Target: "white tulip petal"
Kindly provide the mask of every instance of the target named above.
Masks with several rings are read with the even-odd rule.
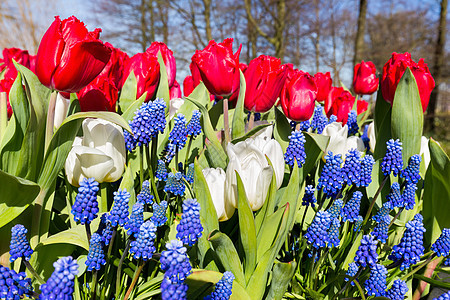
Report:
[[[169,101],[169,120],[171,120],[184,103],[186,101],[182,98],[174,98]]]
[[[429,140],[424,136],[422,136],[421,139],[421,143],[420,154],[422,157],[423,163],[425,167],[425,171],[428,167],[431,159],[430,155],[429,146],[428,147]]]
[[[62,96],[60,92],[57,95],[55,107],[54,124],[54,128],[59,128],[63,121],[65,120],[70,103],[70,99],[67,99]]]
[[[369,142],[370,150],[373,154],[374,153],[376,144],[375,130],[374,126],[374,122],[371,122],[368,127],[367,134],[367,135],[369,139]]]
[[[223,169],[219,168],[209,168],[201,170],[204,176],[208,186],[212,200],[214,204],[219,221],[223,221],[227,220],[234,214],[235,208],[227,201],[225,201],[225,186],[226,174]]]
[[[262,207],[266,199],[271,180],[272,180],[273,170],[271,166],[269,165],[261,170],[261,172],[258,177],[258,179],[256,185],[257,192],[254,199],[253,198],[251,202],[249,198],[249,200],[251,207],[252,211],[256,211]]]
[[[281,146],[276,140],[272,139],[264,146],[263,151],[263,153],[269,158],[272,164],[276,178],[277,188],[280,188],[282,184],[283,180],[285,167],[285,163],[283,151]]]
[[[106,177],[111,171],[114,167],[114,162],[112,158],[106,155],[101,151],[96,149],[83,146],[77,146],[75,151],[77,157],[80,163],[82,173],[85,177],[90,178],[94,178],[98,182],[104,182]]]

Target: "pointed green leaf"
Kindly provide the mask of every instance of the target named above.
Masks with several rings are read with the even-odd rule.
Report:
[[[235,144],[241,141],[243,141],[249,138],[250,138],[261,130],[269,126],[272,126],[272,124],[261,124],[263,125],[259,125],[253,128],[244,135],[239,138],[235,139],[232,140],[231,143]]]
[[[261,229],[257,237],[257,261],[259,261],[264,253],[274,245],[275,241],[275,237],[279,234],[279,230],[281,223],[286,207],[284,206],[278,209],[277,211],[269,215],[265,218],[264,222],[261,227]]]
[[[246,83],[245,78],[241,70],[239,70],[240,74],[240,87],[238,99],[237,101],[235,110],[233,115],[232,128],[232,138],[235,139],[240,137],[244,135],[245,133],[245,121],[244,104],[246,89]]]
[[[136,101],[137,97],[137,82],[136,77],[134,73],[134,71],[131,71],[126,80],[124,84],[120,93],[119,101],[118,101],[120,109],[123,112],[127,111],[129,107],[132,103]]]
[[[303,176],[306,177],[316,164],[318,159],[320,159],[325,152],[329,142],[330,138],[329,136],[322,135],[318,134],[303,132],[306,141],[305,144],[305,148],[306,158],[305,163],[302,167],[303,171]]]
[[[130,195],[129,204],[129,208],[131,214],[132,205],[133,206],[136,202],[136,196],[134,186],[134,178],[136,174],[136,172],[132,170],[131,164],[128,164],[125,169],[125,172],[122,178],[122,180],[120,184],[119,189],[124,190],[125,188]]]
[[[136,110],[138,110],[142,104],[143,104],[146,98],[147,92],[145,92],[140,98],[134,101],[130,104],[129,105],[125,112],[122,115],[122,116],[126,121],[130,122],[134,118]]]
[[[282,147],[284,154],[289,143],[289,137],[291,133],[291,127],[285,115],[278,108],[274,106],[275,114],[275,120],[276,118],[273,135],[274,133],[274,138],[279,142]]]
[[[283,298],[284,294],[287,289],[288,285],[292,279],[294,273],[296,269],[296,262],[279,262],[274,264],[273,271],[273,277],[269,292],[267,298],[267,299],[271,299],[280,300]]]
[[[157,56],[160,68],[160,79],[158,87],[156,94],[156,97],[159,98],[164,99],[166,103],[166,107],[165,112],[168,113],[169,109],[170,94],[169,89],[169,84],[168,80],[166,67],[160,51],[159,50]]]
[[[386,143],[391,137],[391,116],[392,110],[391,106],[388,102],[384,100],[381,90],[381,84],[377,93],[377,99],[375,105],[374,126],[375,130],[376,144],[374,152],[374,159],[377,160],[385,156],[386,149]]]

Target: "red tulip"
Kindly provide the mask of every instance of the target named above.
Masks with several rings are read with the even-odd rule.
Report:
[[[238,88],[229,98],[229,102],[234,103],[236,103],[238,99],[239,95],[240,87],[238,87]],[[245,76],[245,73],[248,67],[248,65],[244,63],[240,63],[239,66],[240,69],[243,73]],[[218,101],[222,99],[223,99],[223,97],[217,96],[216,97],[212,96],[211,99],[211,101],[217,100]]]
[[[182,96],[181,89],[179,83],[175,80],[173,85],[172,86],[169,91],[170,95],[170,99],[177,98],[181,98]]]
[[[153,98],[159,83],[160,75],[160,69],[159,64],[156,57],[149,53],[145,52],[143,53],[138,53],[132,57],[129,60],[122,79],[121,88],[132,70],[136,76],[137,84],[137,98],[141,97],[147,91],[146,102]]]
[[[112,50],[98,39],[101,29],[96,29],[92,32],[88,32],[84,24],[73,16],[67,19],[61,21],[58,15],[44,35],[39,46],[36,61],[36,74],[43,85],[59,91],[70,92],[77,92],[91,82],[103,69],[109,60]]]
[[[129,59],[128,54],[124,52],[119,49],[114,47],[109,43],[104,43],[112,50],[110,58],[108,62],[105,67],[99,75],[98,77],[107,77],[111,79],[114,83],[116,87],[119,87],[122,81],[125,68]]]
[[[191,61],[189,68],[190,66],[190,69],[192,76],[191,75],[193,82],[193,88],[197,87],[200,82],[202,81],[200,72],[197,66],[197,65],[192,62]]]
[[[411,58],[411,54],[407,52],[402,54],[393,52],[391,58],[386,63],[383,68],[383,74],[382,76],[381,87],[383,98],[392,105],[394,99],[395,91],[399,82],[407,67],[410,68],[416,80],[421,100],[423,111],[427,108],[431,92],[435,86],[435,81],[431,75],[428,67],[424,60],[420,58],[419,63],[415,63]]]
[[[357,115],[358,115],[366,111],[367,111],[368,107],[368,102],[364,100],[358,99],[357,102]]]
[[[341,87],[333,87],[328,96],[325,102],[324,109],[326,113],[328,118],[332,115],[335,115],[337,118],[337,122],[341,122],[344,124],[346,124],[348,117],[348,113],[351,111],[354,104],[355,98],[350,92],[345,90]]]
[[[239,82],[240,78],[239,73],[239,57],[241,46],[234,55],[232,51],[232,45],[233,39],[229,38],[222,43],[217,44],[214,40],[210,41],[207,47],[202,51],[197,50],[192,59],[193,64],[198,68],[202,80],[212,95],[226,97],[230,95],[239,88]],[[195,83],[195,77],[193,73],[194,79]]]
[[[315,101],[317,94],[317,88],[313,76],[305,72],[297,70],[288,71],[287,78],[281,94],[281,104],[286,117],[297,122],[308,120],[313,114],[315,105]]]
[[[281,61],[274,57],[262,55],[251,61],[245,73],[246,85],[246,89],[244,105],[247,110],[261,113],[266,112],[272,108],[280,94],[286,80],[287,74],[287,68],[281,65]]]
[[[81,91],[77,93],[80,105],[81,111],[107,111],[116,112],[116,103],[118,99],[118,90],[115,86],[114,82],[110,78],[103,76],[99,76],[92,82],[84,88]]]
[[[174,84],[176,76],[176,63],[172,50],[169,49],[165,43],[159,42],[153,42],[150,46],[146,51],[146,52],[151,54],[157,57],[158,52],[161,52],[162,57],[165,65],[169,84],[169,88],[170,87]]]
[[[0,92],[6,92],[7,100],[7,112],[8,118],[10,118],[12,114],[12,109],[9,100],[9,94],[12,86],[15,80],[16,79],[12,77],[8,77],[3,79],[0,81]]]
[[[369,95],[374,93],[378,89],[379,79],[376,74],[376,69],[374,64],[370,61],[364,62],[363,60],[360,64],[356,64],[354,68],[353,88],[356,94],[363,95]]]
[[[191,94],[195,87],[194,84],[193,76],[186,76],[186,77],[183,82],[183,93],[185,97],[189,96]]]
[[[18,48],[5,48],[3,51],[3,63],[0,67],[0,71],[6,70],[5,75],[4,73],[4,78],[15,78],[18,72],[16,68],[13,63],[13,59],[18,63],[26,67],[31,69],[30,66],[31,61],[34,57],[30,55],[27,50],[22,50]]]
[[[329,72],[323,73],[319,72],[314,75],[314,80],[316,84],[318,91],[316,100],[319,102],[322,102],[326,100],[330,91],[332,88],[332,80]]]

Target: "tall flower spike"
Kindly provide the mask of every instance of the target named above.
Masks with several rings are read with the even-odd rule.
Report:
[[[385,218],[382,218],[380,222],[376,225],[372,233],[371,233],[373,237],[380,241],[382,243],[386,243],[388,236],[389,219]]]
[[[317,187],[318,189],[322,188],[324,193],[328,197],[333,198],[337,196],[343,184],[342,170],[341,169],[342,159],[340,154],[334,155],[330,150],[325,157],[325,161],[326,161],[319,178]]]
[[[102,240],[106,247],[107,246],[108,246],[112,237],[113,232],[113,228],[110,221],[107,218],[108,213],[104,213],[101,217],[99,228],[97,231],[102,237]]]
[[[137,142],[133,135],[129,132],[126,130],[124,130],[124,137],[126,149],[130,152],[131,152],[136,148]],[[132,121],[127,122],[132,130]]]
[[[386,217],[388,221],[386,222],[390,222],[389,214],[391,210],[391,205],[389,202],[385,202],[377,213],[377,214],[372,217],[373,220],[377,222],[381,222],[382,219],[386,219]]]
[[[166,184],[164,188],[164,191],[168,193],[173,193],[171,194],[181,196],[183,195],[185,190],[185,186],[183,180],[182,181],[183,176],[182,173],[178,172],[176,174],[170,173],[168,174],[168,178]]]
[[[355,222],[354,229],[355,232],[359,232],[361,229],[362,224],[363,220],[362,216],[360,215],[359,215],[356,220]]]
[[[391,189],[389,193],[386,197],[391,206],[390,208],[393,209],[396,207],[403,207],[404,205],[402,197],[400,191],[400,187],[399,183],[395,182],[391,185]]]
[[[375,266],[371,266],[370,274],[364,285],[368,295],[376,296],[376,297],[385,295],[387,286],[386,281],[387,270],[385,266],[378,264],[373,265]]]
[[[141,225],[135,241],[132,241],[130,245],[130,253],[132,253],[134,258],[137,259],[141,258],[145,261],[151,258],[156,249],[154,245],[154,241],[156,237],[157,228],[151,221],[147,220],[146,222]]]
[[[133,119],[129,124],[133,134],[133,136],[129,135],[129,132],[125,135],[127,147],[130,152],[137,146],[147,145],[151,142],[152,134],[151,121],[150,112],[152,104],[151,102],[144,102],[135,112]]]
[[[16,271],[0,265],[0,299],[11,299],[18,300],[23,298],[23,296],[28,295],[30,299],[33,291],[31,283],[31,279],[26,277],[25,272],[16,273]]]
[[[174,119],[174,126],[172,130],[169,135],[169,142],[174,145],[176,146],[178,151],[182,149],[185,146],[187,137],[186,124],[186,120],[184,115],[180,114],[178,114]]]
[[[303,121],[299,123],[300,125],[300,131],[308,131],[308,130],[310,127],[310,121],[308,120],[304,121]]]
[[[182,242],[178,240],[173,240],[166,244],[166,250],[161,253],[160,264],[161,262],[161,269],[165,272],[164,277],[168,279],[173,283],[182,283],[191,272],[192,268],[190,264],[189,259],[186,253],[187,249],[184,247]]]
[[[78,266],[76,261],[72,257],[68,256],[69,257],[63,257],[57,260],[53,265],[55,269],[54,271],[46,283],[40,286],[41,293],[39,299],[71,299],[74,291],[74,281],[75,277],[78,273]]]
[[[306,140],[302,132],[297,130],[293,131],[289,137],[289,144],[286,150],[284,157],[286,164],[293,167],[296,160],[299,168],[305,163],[306,155],[304,147]]]
[[[414,208],[415,204],[415,193],[417,188],[416,184],[412,183],[407,183],[404,191],[402,195],[402,201],[404,206],[406,210],[410,210]]]
[[[393,282],[393,284],[390,289],[386,291],[385,297],[386,297],[391,300],[403,300],[408,290],[407,284],[403,281],[399,279],[398,279]]]
[[[361,161],[360,152],[356,149],[351,149],[347,152],[346,157],[342,171],[343,179],[346,184],[350,186],[353,184],[357,187],[361,186],[360,185],[361,169]]]
[[[127,229],[127,233],[128,235],[136,237],[138,234],[141,226],[144,222],[144,214],[143,216],[144,209],[143,205],[139,202],[138,202],[133,205],[132,210],[129,220],[127,224],[125,224],[125,229]]]
[[[324,115],[322,106],[316,106],[314,110],[313,119],[312,117],[311,123],[311,127],[312,131],[316,131],[318,134],[322,134],[322,133],[324,129],[327,124],[327,120],[328,121],[325,115]]]
[[[160,159],[159,158],[157,165],[156,174],[155,172],[155,177],[160,181],[166,181],[168,176],[166,165],[164,161]]]
[[[333,219],[337,218],[340,216],[342,208],[343,208],[343,200],[339,199],[338,199],[334,201],[331,207],[327,210],[330,214],[330,217]]]
[[[331,216],[329,212],[323,211],[318,211],[312,223],[308,228],[305,234],[305,237],[308,243],[312,245],[314,248],[318,249],[325,246],[329,241],[329,237],[328,230],[331,224]]]
[[[230,297],[232,293],[232,285],[235,278],[232,272],[226,271],[223,275],[221,279],[216,283],[214,292],[210,295],[204,298],[204,300],[228,300]]]
[[[328,246],[329,248],[338,247],[340,243],[339,235],[340,227],[340,223],[339,219],[335,218],[334,218],[331,223],[331,224],[330,228],[328,232],[330,240],[329,239]]]
[[[312,186],[314,185],[307,185],[305,189],[305,192],[302,201],[302,205],[305,206],[311,205],[311,207],[315,208],[315,203],[317,202],[316,198],[314,194],[315,192],[315,188]]]
[[[187,179],[185,180],[191,184],[193,184],[194,180],[194,163],[190,163],[192,164],[189,164],[187,170],[185,178]]]
[[[368,136],[368,131],[369,125],[365,125],[364,127],[363,134],[362,133],[361,138],[364,144],[366,150],[369,151],[370,151],[370,143],[369,145],[370,138]]]
[[[155,196],[151,195],[150,186],[150,182],[147,180],[145,180],[142,184],[142,188],[140,192],[137,196],[137,202],[141,203],[143,205],[147,204],[152,206],[154,197]]]
[[[434,300],[449,300],[450,298],[450,291],[447,292],[441,295],[437,298],[432,299]]]
[[[163,154],[162,158],[165,163],[168,164],[170,163],[175,155],[176,146],[174,144],[170,143],[168,143],[163,152]]]
[[[152,132],[152,136],[154,137],[159,133],[163,133],[166,125],[166,121],[165,112],[166,104],[163,98],[156,98],[152,103],[152,108],[150,112],[150,116]]]
[[[95,233],[91,236],[89,250],[85,263],[87,266],[87,270],[89,271],[96,270],[100,270],[102,265],[106,264],[105,255],[104,255],[102,238],[99,234]]]
[[[352,195],[351,199],[346,203],[341,212],[341,216],[344,222],[346,221],[355,222],[357,219],[359,215],[361,201],[362,197],[362,193],[359,191],[355,191]]]
[[[361,240],[361,243],[355,255],[355,262],[359,267],[373,266],[377,263],[378,259],[378,255],[376,251],[377,247],[377,241],[370,235],[364,235]]]
[[[161,283],[161,296],[162,300],[183,300],[187,299],[187,295],[188,285],[184,283],[172,283],[168,278],[164,277]]]
[[[346,276],[351,277],[349,278],[345,277],[344,279],[346,282],[350,280],[350,279],[356,275],[359,270],[359,269],[358,265],[354,262],[352,262],[351,264],[350,262],[348,269],[346,273]],[[354,286],[354,282],[353,281],[350,283],[353,287]]]
[[[439,256],[443,256],[445,257],[450,255],[450,229],[448,228],[444,228],[441,234],[431,247],[431,250],[435,252]]]
[[[420,169],[421,157],[419,154],[414,154],[416,155],[411,156],[409,160],[408,166],[401,172],[400,177],[405,179],[407,182],[411,183],[416,184],[420,178],[419,169]]]
[[[386,177],[392,173],[395,177],[400,173],[403,167],[402,152],[402,143],[398,139],[396,140],[391,139],[386,142],[387,148],[386,153],[381,163],[381,170]]]
[[[420,257],[424,254],[423,237],[424,232],[426,231],[420,218],[415,218],[406,224],[406,230],[399,244],[393,247],[392,252],[388,257],[395,262],[401,260],[400,270],[404,270],[415,264],[420,261]]]
[[[361,163],[361,169],[360,182],[360,186],[364,187],[368,187],[369,185],[372,181],[372,174],[373,166],[375,162],[372,155],[367,154],[362,158]]]
[[[188,244],[189,246],[193,246],[202,235],[203,228],[200,221],[200,205],[196,199],[186,199],[182,205],[183,209],[183,213],[180,222],[177,226],[177,231],[176,238],[180,239],[184,244]]]
[[[187,125],[186,128],[187,134],[188,136],[192,136],[194,138],[202,132],[201,124],[200,123],[200,119],[201,115],[200,111],[196,110],[194,110],[191,119]]]
[[[357,123],[357,115],[356,111],[353,110],[348,113],[347,127],[348,125],[348,134],[350,135],[354,135],[359,132],[359,127]]]
[[[97,194],[99,189],[99,183],[93,178],[84,178],[80,183],[80,187],[78,188],[78,192],[75,199],[71,212],[74,216],[74,220],[83,224],[89,224],[92,220],[96,218],[99,211],[97,198]]]
[[[153,204],[153,214],[151,218],[152,222],[156,225],[155,226],[159,227],[163,225],[167,222],[166,210],[168,205],[167,201],[161,201],[161,203],[159,205],[156,203]]]
[[[12,262],[21,257],[28,261],[30,258],[33,251],[27,238],[26,235],[28,231],[22,224],[18,224],[11,228],[11,232],[10,251],[9,250],[10,257],[10,261]]]
[[[337,116],[335,115],[331,115],[327,123],[327,125],[332,123],[337,122]]]
[[[114,192],[114,203],[112,208],[107,218],[113,227],[115,227],[118,225],[122,226],[128,222],[129,208],[128,201],[129,203],[130,194],[124,189],[123,191],[119,189],[118,191]]]

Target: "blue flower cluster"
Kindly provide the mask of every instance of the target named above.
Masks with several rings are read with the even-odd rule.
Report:
[[[420,169],[421,157],[419,154],[414,154],[416,155],[411,156],[409,160],[408,166],[400,173],[400,177],[405,179],[407,182],[411,183],[416,184],[420,178],[419,169]]]
[[[222,278],[216,283],[214,292],[210,295],[205,297],[204,300],[228,300],[230,297],[232,293],[232,285],[235,278],[232,272],[226,271],[225,273],[224,271]]]
[[[386,142],[387,148],[386,153],[381,163],[381,170],[386,177],[392,173],[395,177],[400,173],[403,167],[402,152],[402,143],[398,139],[396,140],[391,139]]]
[[[417,188],[416,184],[407,182],[409,183],[407,183],[402,195],[402,201],[404,206],[406,210],[410,210],[414,208],[415,204],[415,193]]]
[[[162,158],[165,163],[169,164],[172,160],[175,155],[176,151],[176,147],[174,144],[170,143],[168,143],[163,152],[163,154]]]
[[[376,251],[377,247],[377,241],[370,235],[364,235],[361,240],[361,243],[355,255],[355,259],[354,260],[357,265],[364,268],[367,266],[373,267],[378,261],[378,255]]]
[[[154,203],[153,206],[153,214],[151,218],[152,222],[156,225],[155,226],[159,227],[163,225],[167,222],[166,210],[168,205],[167,201],[161,201],[161,203],[160,204]]]
[[[193,184],[194,180],[194,163],[190,163],[192,164],[189,164],[187,169],[185,178],[188,183]]]
[[[348,125],[348,134],[350,135],[354,135],[359,132],[359,127],[357,123],[357,115],[356,111],[353,110],[348,113],[347,127]]]
[[[435,300],[450,300],[450,291],[447,292],[441,295],[437,298],[432,299]]]
[[[125,229],[127,229],[127,233],[128,235],[136,237],[139,232],[141,226],[144,222],[144,217],[143,212],[144,214],[144,209],[143,205],[139,202],[138,202],[133,205],[131,214],[129,220],[125,225]]]
[[[87,270],[89,271],[96,270],[100,270],[102,265],[106,263],[105,257],[103,249],[103,240],[101,236],[97,233],[94,233],[91,238],[90,240],[89,251],[85,263],[87,266]]]
[[[448,228],[444,228],[441,234],[431,247],[431,250],[435,252],[439,256],[443,256],[445,257],[450,255],[450,229]]]
[[[362,158],[361,163],[360,186],[364,187],[368,187],[369,185],[372,181],[372,172],[375,161],[372,155],[367,154]]]
[[[305,192],[303,197],[302,200],[302,205],[305,206],[311,205],[311,207],[315,208],[315,202],[316,204],[317,200],[314,194],[315,193],[315,189],[313,185],[307,185],[305,188]]]
[[[382,218],[377,224],[371,234],[378,240],[383,243],[386,243],[387,238],[388,238],[389,218]]]
[[[33,289],[31,283],[31,279],[26,277],[25,272],[16,273],[16,271],[0,265],[0,299],[17,300],[22,299],[26,295],[31,296]]]
[[[174,288],[171,288],[171,285],[176,285],[183,284],[188,275],[191,273],[192,268],[190,264],[189,259],[186,253],[187,249],[184,247],[182,242],[178,240],[173,240],[166,244],[166,250],[161,253],[160,264],[161,262],[161,269],[165,272],[164,276],[164,280],[167,280],[169,284],[166,286],[162,287],[162,295],[164,299],[178,299],[176,298],[169,298],[174,294],[173,292]],[[179,287],[175,286],[175,290],[178,291]]]
[[[393,209],[396,207],[403,207],[403,201],[400,190],[400,187],[399,183],[395,182],[391,185],[391,188],[389,193],[386,197],[386,198],[390,204],[392,206],[389,208]]]
[[[185,146],[187,138],[186,124],[186,120],[184,115],[182,114],[178,114],[174,119],[174,126],[172,130],[169,135],[169,142],[175,146],[178,151],[182,149]]]
[[[337,218],[332,219],[332,220],[330,228],[328,232],[329,238],[328,247],[330,248],[334,247],[338,247],[340,243],[339,235],[340,227],[340,222],[338,218]]]
[[[63,257],[57,260],[53,265],[55,269],[54,271],[46,283],[40,286],[41,293],[39,299],[45,300],[50,299],[71,299],[74,291],[74,281],[75,277],[78,273],[78,266],[76,261],[72,257],[68,256],[69,257]]]
[[[24,258],[27,262],[31,257],[33,251],[27,238],[26,235],[28,231],[23,225],[19,224],[13,226],[11,230],[10,251],[9,250],[10,257],[10,261],[12,262],[19,258]]]
[[[325,161],[326,161],[319,178],[317,188],[323,190],[324,194],[328,197],[333,198],[337,196],[343,184],[343,179],[341,167],[342,163],[342,159],[340,154],[334,155],[330,150],[325,157]]]
[[[343,205],[343,200],[339,199],[337,199],[337,201],[336,199],[328,210],[326,211],[330,213],[331,220],[339,217],[344,204]]]
[[[157,163],[157,169],[156,167],[155,177],[160,181],[166,181],[168,176],[167,169],[164,161],[160,159],[159,159]]]
[[[348,201],[342,209],[341,213],[341,217],[342,217],[344,222],[346,221],[355,222],[357,219],[359,215],[361,201],[363,194],[359,191],[355,191],[352,195],[351,199]]]
[[[346,273],[346,276],[351,277],[349,278],[346,277],[343,279],[347,282],[352,278],[358,274],[356,273],[360,270],[359,269],[358,265],[354,262],[353,262],[349,264],[348,269]],[[351,285],[354,286],[354,282],[352,280]]]
[[[183,213],[180,222],[177,226],[177,231],[176,238],[180,239],[184,244],[188,244],[189,246],[193,246],[202,235],[203,228],[201,224],[200,217],[200,205],[196,199],[186,199],[182,205],[183,209]]]
[[[176,196],[183,196],[185,190],[185,186],[183,182],[183,175],[180,171],[175,174],[171,173],[168,174],[168,178],[166,184],[164,188],[164,192],[171,193]]]
[[[314,114],[311,121],[311,127],[312,131],[316,131],[318,134],[322,134],[323,131],[328,122],[328,120],[326,116],[324,115],[322,106],[321,105],[317,105],[314,110]]]
[[[194,137],[194,138],[202,132],[202,128],[200,123],[200,119],[201,115],[200,111],[196,110],[194,110],[191,119],[187,125],[186,128],[187,135]]]
[[[74,216],[74,220],[83,224],[89,224],[92,220],[96,218],[99,210],[98,206],[97,195],[99,188],[99,183],[93,178],[84,178],[80,183],[80,187],[78,188],[78,192],[75,199],[71,212]]]
[[[359,215],[356,220],[354,226],[354,230],[355,232],[359,232],[361,229],[363,221],[363,219],[361,215]]]
[[[318,211],[312,223],[308,228],[304,236],[309,244],[311,244],[314,248],[318,249],[326,246],[330,239],[329,237],[328,230],[331,224],[331,216],[329,212],[323,211]]]
[[[343,168],[342,167],[342,172],[344,183],[345,183],[349,186],[353,184],[357,187],[361,186],[360,185],[361,169],[361,161],[360,152],[356,149],[350,149],[347,153]]]
[[[134,258],[137,259],[141,258],[145,261],[151,258],[156,249],[154,245],[154,241],[156,237],[157,228],[151,221],[147,220],[146,222],[141,225],[135,241],[132,241],[130,247],[130,253],[132,253]]]
[[[308,131],[308,130],[310,127],[310,121],[308,120],[304,121],[303,121],[299,123],[300,125],[299,127],[300,131]],[[295,130],[295,126],[294,124],[294,129],[292,130]]]
[[[387,270],[385,266],[378,264],[374,264],[376,265],[371,266],[370,274],[364,285],[368,295],[376,296],[376,297],[380,296],[384,296],[386,292],[387,286],[386,280]]]
[[[335,115],[331,115],[328,121],[327,125],[333,123],[337,121],[337,116]]]
[[[388,220],[385,222],[390,222],[389,214],[391,210],[391,205],[389,202],[385,202],[377,213],[377,214],[372,217],[373,220],[379,223],[380,222],[384,219]]]
[[[108,246],[112,237],[114,228],[113,227],[111,224],[111,223],[107,218],[108,213],[104,213],[101,218],[101,221],[98,229],[97,232],[98,233],[102,236],[103,243],[107,246]]]
[[[289,144],[286,150],[284,157],[286,164],[293,167],[296,160],[299,168],[305,163],[306,155],[304,146],[306,141],[305,137],[301,131],[293,131],[289,137]]]
[[[163,300],[183,300],[187,299],[187,295],[188,285],[184,283],[172,283],[169,279],[164,277],[161,283],[161,290],[163,291],[161,295],[162,299]]]
[[[122,226],[128,222],[129,208],[128,204],[130,195],[125,188],[123,191],[121,190],[114,192],[114,203],[112,208],[110,212],[107,217],[112,226],[115,227],[118,225]]]
[[[146,180],[142,183],[142,187],[140,192],[137,196],[137,202],[141,203],[143,205],[147,204],[152,206],[154,197],[155,196],[151,195],[150,186],[150,182],[147,180]]]
[[[403,281],[399,279],[398,279],[393,282],[393,284],[390,289],[386,291],[385,297],[392,300],[403,300],[408,290],[407,284]]]

